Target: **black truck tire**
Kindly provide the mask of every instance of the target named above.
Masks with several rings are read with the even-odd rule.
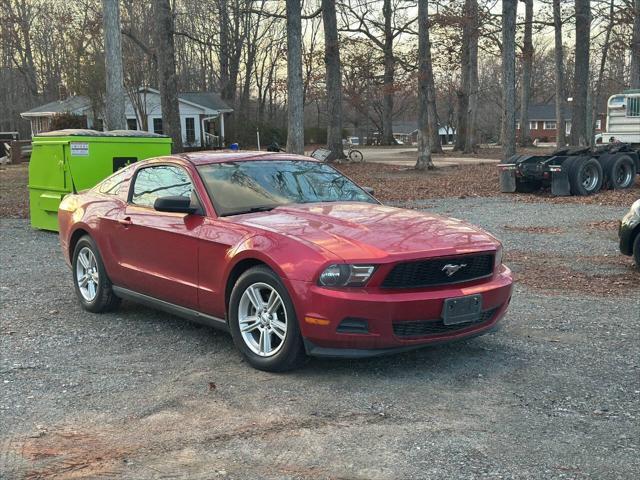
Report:
[[[636,167],[634,160],[628,155],[624,154],[620,154],[615,156],[608,158],[604,164],[604,169],[608,185],[614,189],[624,189],[629,188],[635,183]]]
[[[601,189],[603,182],[603,170],[601,165],[595,158],[581,157],[577,157],[571,163],[568,171],[572,194],[584,196],[597,193]]]

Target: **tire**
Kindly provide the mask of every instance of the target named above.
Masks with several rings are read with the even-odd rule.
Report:
[[[122,300],[114,294],[111,281],[108,277],[99,251],[91,236],[85,235],[79,239],[74,249],[72,260],[72,272],[76,294],[83,309],[95,313],[100,313],[115,310]]]
[[[539,180],[535,180],[525,181],[516,179],[516,192],[523,193],[531,193],[539,190],[542,186],[542,182]]]
[[[636,265],[636,266],[640,271],[640,233],[638,233],[635,238],[633,245],[633,255]]]
[[[234,286],[229,300],[229,324],[232,337],[236,346],[251,365],[256,369],[273,372],[280,372],[293,369],[301,365],[306,358],[303,342],[293,304],[286,288],[278,275],[266,266],[257,266],[248,270],[241,275]],[[269,306],[272,292],[275,292],[272,312],[268,313],[263,310]],[[241,324],[245,332],[241,331]]]
[[[349,160],[353,162],[363,162],[363,154],[358,150],[351,150],[348,154]]]
[[[635,183],[636,169],[634,161],[629,155],[620,155],[607,160],[605,168],[605,172],[609,186],[614,189],[624,189],[629,188]]]
[[[571,187],[571,193],[574,195],[580,195],[584,196],[594,194],[601,190],[603,179],[603,172],[600,163],[594,158],[581,157],[583,158],[577,158],[569,165],[569,179]]]

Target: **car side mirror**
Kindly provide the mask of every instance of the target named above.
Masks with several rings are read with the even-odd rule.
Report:
[[[370,187],[362,187],[363,190],[370,195],[374,196],[374,189]]]
[[[199,209],[196,207],[191,205],[191,201],[190,197],[178,196],[168,196],[157,198],[154,203],[154,208],[156,211],[191,214],[196,213]]]

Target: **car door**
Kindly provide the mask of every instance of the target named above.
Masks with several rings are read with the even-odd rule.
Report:
[[[199,235],[204,219],[202,214],[191,214],[156,211],[153,206],[156,199],[165,196],[183,196],[190,197],[193,204],[201,205],[189,174],[183,166],[176,164],[154,164],[139,168],[131,182],[127,204],[118,221],[120,233],[116,242],[118,260],[125,279],[124,287],[171,303],[189,308],[197,308],[198,300],[198,249]]]

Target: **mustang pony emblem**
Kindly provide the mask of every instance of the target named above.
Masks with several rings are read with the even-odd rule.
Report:
[[[440,270],[442,271],[449,277],[453,276],[453,275],[461,269],[467,266],[467,264],[447,264]]]

